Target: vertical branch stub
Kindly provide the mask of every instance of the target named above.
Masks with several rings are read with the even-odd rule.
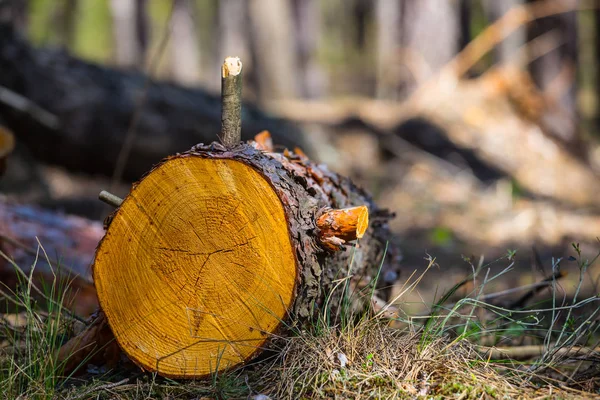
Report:
[[[242,81],[241,70],[242,72],[242,61],[237,57],[227,57],[222,66],[221,104],[222,108],[221,119],[221,132],[220,141],[227,147],[232,147],[238,144],[241,140],[241,103]]]

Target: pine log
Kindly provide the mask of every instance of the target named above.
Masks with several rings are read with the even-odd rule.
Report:
[[[45,288],[49,291],[52,286],[66,289],[63,305],[80,316],[85,317],[97,309],[98,305],[95,289],[91,281],[91,265],[96,247],[104,233],[101,223],[59,213],[47,211],[36,207],[14,204],[0,197],[0,250],[10,258],[28,276],[33,268],[33,282],[39,289]],[[4,291],[17,292],[19,287],[25,284],[24,276],[17,271],[15,265],[0,257],[0,285]],[[37,298],[45,293],[33,293]]]
[[[157,82],[138,72],[113,69],[82,61],[59,49],[32,47],[8,26],[0,24],[0,86],[17,93],[58,118],[58,128],[42,124],[31,114],[0,102],[0,114],[19,140],[27,145],[37,159],[81,172],[112,176],[115,164],[135,114],[137,121],[132,146],[125,168],[124,179],[137,180],[158,160],[189,148],[199,142],[211,142],[221,131],[220,110],[220,97],[199,88],[187,88],[166,82]],[[242,140],[248,140],[264,129],[274,131],[277,144],[291,148],[298,146],[309,148],[297,127],[282,120],[268,116],[250,104],[244,103],[242,119]]]
[[[291,327],[309,323],[326,309],[339,303],[343,286],[338,283],[345,278],[357,281],[362,277],[375,277],[383,263],[383,274],[396,268],[396,249],[391,245],[386,254],[386,243],[390,235],[387,226],[390,214],[375,205],[367,194],[346,179],[294,152],[277,153],[261,150],[263,145],[253,142],[230,147],[216,143],[194,146],[190,151],[167,158],[151,170],[132,190],[112,216],[105,236],[97,250],[93,271],[101,307],[122,350],[141,367],[168,377],[197,378],[246,362],[262,351],[274,335],[285,334]],[[324,245],[322,238],[341,237],[336,246]],[[358,212],[334,211],[358,206]]]

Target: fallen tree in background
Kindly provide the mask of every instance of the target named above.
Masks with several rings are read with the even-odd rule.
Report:
[[[26,110],[17,110],[12,106],[0,101],[0,113],[19,141],[25,143],[38,159],[81,172],[96,173],[112,176],[122,147],[130,147],[123,178],[135,181],[157,161],[168,155],[183,151],[200,142],[210,143],[220,131],[220,98],[203,90],[186,88],[165,82],[155,82],[139,72],[117,70],[81,61],[58,49],[34,49],[8,26],[2,25],[0,29],[0,86],[22,96],[35,105],[56,117],[57,125],[45,124]],[[308,146],[297,127],[278,119],[270,117],[246,103],[243,113],[243,139],[248,140],[264,129],[274,132],[276,143],[289,148],[300,146],[306,150]],[[130,128],[135,132],[127,137]]]
[[[81,316],[87,316],[97,308],[96,292],[92,283],[90,267],[95,249],[104,232],[101,223],[82,218],[44,210],[36,207],[11,203],[1,197],[0,202],[0,249],[11,261],[4,257],[0,258],[0,281],[4,290],[16,292],[23,286],[27,287],[29,274],[33,271],[32,282],[40,291],[33,292],[36,297],[43,297],[49,293],[42,293],[60,280],[62,288],[68,288],[64,302],[64,306]]]
[[[408,128],[408,124],[418,120],[423,127],[426,122],[433,126],[459,148],[471,150],[482,161],[511,177],[525,190],[534,195],[555,200],[566,205],[594,207],[600,206],[600,181],[585,152],[568,148],[549,132],[545,120],[552,111],[539,93],[535,92],[527,75],[511,68],[500,68],[488,72],[478,79],[458,80],[452,76],[440,76],[418,89],[408,101],[397,104],[367,100],[352,100],[335,104],[309,103],[296,101],[280,102],[272,107],[274,111],[287,118],[300,122],[318,122],[333,125],[342,124],[351,119],[357,119],[364,122],[364,126],[376,128],[381,134],[379,139],[388,149],[391,143],[386,137]]]

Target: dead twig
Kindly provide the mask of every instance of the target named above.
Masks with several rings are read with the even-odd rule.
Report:
[[[486,359],[502,359],[525,360],[537,357],[542,356],[547,349],[544,345],[529,345],[527,346],[503,347],[496,347],[476,346],[477,351],[485,356]],[[564,347],[556,351],[558,355],[565,356],[576,356],[583,353],[590,354],[600,352],[600,347],[592,349],[592,348],[573,346],[575,347]]]
[[[120,381],[112,383],[109,383],[93,387],[82,393],[73,399],[80,399],[85,398],[92,393],[106,390],[118,387],[127,383],[128,383],[130,378],[125,378]]]

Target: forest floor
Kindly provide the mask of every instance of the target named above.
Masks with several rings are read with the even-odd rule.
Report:
[[[561,273],[538,285],[519,287],[513,283],[511,291],[490,293],[486,288],[497,280],[509,278],[517,258],[513,251],[490,263],[465,257],[463,261],[472,267],[472,275],[436,296],[432,302],[421,299],[421,306],[427,303],[425,312],[412,311],[408,299],[419,297],[428,274],[436,276],[442,262],[426,256],[424,271],[405,276],[392,305],[354,312],[347,301],[336,308],[336,316],[323,312],[308,329],[292,330],[288,337],[273,337],[271,349],[244,367],[214,374],[205,380],[175,381],[142,371],[123,357],[115,369],[91,365],[76,375],[64,376],[61,365],[56,360],[57,350],[81,323],[70,317],[62,307],[64,289],[59,284],[44,288],[44,299],[35,297],[31,283],[24,277],[22,292],[0,294],[15,304],[20,312],[0,314],[0,392],[4,398],[87,399],[163,399],[167,398],[212,399],[284,399],[288,398],[385,399],[423,398],[446,399],[554,399],[591,398],[600,394],[598,315],[598,290],[590,291],[587,285],[596,258],[587,259],[575,243],[570,261],[577,271],[574,290],[562,290],[569,285]],[[350,300],[356,296],[373,296],[372,289],[354,290],[345,285],[343,298]],[[559,260],[552,268],[555,273],[559,268]]]

